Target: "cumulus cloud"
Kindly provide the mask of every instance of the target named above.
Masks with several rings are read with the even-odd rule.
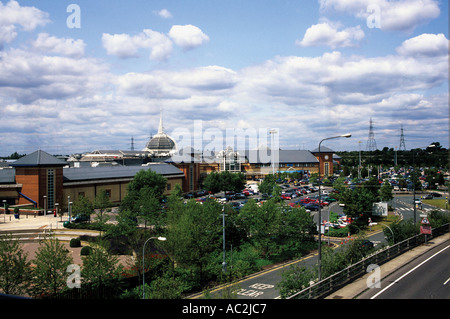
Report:
[[[40,99],[52,99],[59,100],[89,94],[98,90],[104,85],[104,78],[108,72],[106,67],[100,62],[94,59],[80,58],[75,59],[70,57],[60,56],[47,56],[34,52],[17,49],[13,49],[8,51],[0,51],[0,95],[7,96],[14,98],[22,103],[28,104]]]
[[[444,34],[440,33],[441,34],[423,34],[410,39],[404,41],[397,49],[398,54],[405,56],[427,57],[431,57],[447,55],[449,51],[449,43],[447,39]]]
[[[172,43],[168,37],[165,34],[148,29],[144,29],[143,32],[133,36],[126,34],[113,34],[103,33],[102,38],[102,43],[108,54],[117,56],[121,58],[129,58],[138,56],[138,50],[144,48],[150,50],[149,58],[153,60],[164,61],[169,57],[172,51]]]
[[[179,46],[186,50],[189,50],[197,47],[209,41],[209,37],[199,28],[195,26],[191,25],[173,25],[168,34],[171,39]]]
[[[58,38],[50,35],[46,33],[40,33],[37,39],[33,42],[33,47],[40,51],[54,53],[63,55],[71,57],[80,57],[84,55],[84,50],[86,45],[83,40],[80,39],[76,40],[68,38]]]
[[[328,46],[334,49],[338,47],[352,47],[357,45],[359,41],[363,39],[365,35],[363,31],[360,26],[345,29],[339,32],[336,27],[327,22],[323,22],[312,26],[308,28],[302,40],[297,40],[296,43],[297,45],[306,47],[313,46]]]
[[[166,9],[161,9],[163,10],[158,11],[158,15],[162,18],[167,19],[172,18],[172,15],[170,11]]]
[[[4,43],[10,43],[17,37],[17,26],[20,26],[25,31],[32,31],[39,26],[43,26],[49,23],[48,14],[34,7],[21,6],[17,1],[11,0],[5,5],[0,1],[0,46]]]
[[[350,14],[365,20],[374,13],[371,8],[376,8],[380,15],[380,26],[382,30],[391,31],[411,32],[419,25],[425,24],[439,16],[440,12],[438,1],[434,0],[369,0],[319,0],[322,11],[333,9],[337,11]]]

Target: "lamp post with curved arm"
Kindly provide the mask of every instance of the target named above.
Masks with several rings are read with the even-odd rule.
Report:
[[[318,218],[319,218],[318,225],[318,277],[319,282],[321,279],[321,223],[322,225],[321,216],[321,180],[320,182],[321,176],[321,164],[319,159],[319,197]],[[322,139],[319,144],[319,158],[321,158],[321,143],[326,140],[338,138],[347,138],[351,137],[351,134],[346,134],[342,135],[336,136]]]
[[[145,299],[145,247],[147,243],[148,242],[153,239],[157,239],[161,241],[165,241],[167,239],[164,237],[151,237],[146,240],[143,246],[142,266],[143,280],[143,299]]]

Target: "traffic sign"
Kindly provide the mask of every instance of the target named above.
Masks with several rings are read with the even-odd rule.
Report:
[[[421,222],[421,224],[425,225],[429,225],[431,223],[429,222],[427,217],[424,217]]]

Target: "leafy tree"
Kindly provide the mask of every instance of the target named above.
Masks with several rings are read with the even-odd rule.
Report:
[[[71,209],[73,217],[74,216],[89,216],[93,213],[94,207],[93,209],[93,205],[91,202],[87,197],[83,196],[79,196],[74,202]]]
[[[173,216],[174,212],[171,213],[168,219],[167,230],[167,241],[169,245],[168,252],[172,254],[174,260],[182,267],[191,269],[198,274],[201,282],[206,278],[204,271],[206,269],[209,259],[211,253],[220,246],[222,226],[220,215],[222,211],[222,206],[213,200],[208,200],[202,205],[194,201],[189,201],[178,214],[178,216]]]
[[[34,266],[32,273],[32,292],[35,296],[46,295],[54,295],[63,290],[67,287],[67,279],[68,275],[67,270],[68,266],[74,262],[70,254],[70,253],[58,239],[51,238],[51,239],[43,241],[40,245],[33,261]]]
[[[167,184],[167,179],[161,175],[151,170],[140,170],[134,177],[132,181],[128,184],[127,189],[127,194],[124,198],[121,204],[121,209],[128,210],[136,215],[135,216],[139,215],[141,203],[139,201],[140,197],[144,194],[140,191],[145,188],[148,190],[144,191],[147,194],[152,193],[160,201],[162,194],[163,194]]]
[[[118,258],[110,253],[103,242],[103,244],[95,245],[89,255],[83,257],[83,266],[81,272],[82,284],[87,284],[93,287],[111,287],[116,286],[120,278],[121,268],[117,266],[118,262]]]
[[[304,289],[309,286],[311,281],[315,280],[317,277],[317,267],[309,267],[302,265],[293,265],[287,270],[282,273],[282,279],[277,285],[280,291],[281,298],[285,299],[286,298]]]
[[[27,259],[27,253],[24,253],[21,245],[18,240],[13,239],[12,234],[0,236],[0,291],[6,294],[17,295],[24,295],[27,291],[31,274],[31,263]]]
[[[392,200],[393,199],[393,195],[392,193],[393,187],[386,181],[381,187],[379,191],[379,196],[381,201],[387,202]]]
[[[269,174],[270,175],[266,175],[262,182],[260,183],[259,188],[259,192],[261,193],[272,194],[274,188],[276,184],[275,177],[275,175]]]
[[[222,184],[221,177],[219,172],[213,172],[209,174],[208,174],[203,181],[203,187],[207,190],[213,193],[217,193],[221,191],[222,189]]]
[[[137,204],[139,207],[140,211],[139,215],[143,217],[145,222],[145,228],[147,225],[147,221],[151,225],[155,226],[157,230],[160,230],[162,221],[161,218],[161,204],[156,194],[154,194],[153,189],[147,186],[140,189]]]
[[[94,207],[99,210],[98,211],[96,218],[96,220],[100,223],[104,224],[105,223],[109,220],[109,216],[105,215],[104,216],[104,212],[109,206],[110,208],[112,204],[108,195],[107,194],[106,190],[103,189],[99,191],[94,200]]]

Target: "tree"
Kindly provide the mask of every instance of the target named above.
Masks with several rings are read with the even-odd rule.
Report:
[[[51,238],[51,239],[43,241],[40,245],[33,261],[34,266],[32,273],[32,292],[35,296],[46,295],[55,295],[67,287],[67,279],[68,275],[67,270],[68,266],[74,262],[70,254],[70,253],[58,239]]]
[[[307,267],[303,265],[293,265],[286,271],[282,272],[282,279],[277,285],[280,291],[281,298],[285,299],[286,298],[300,291],[309,286],[311,281],[316,279],[317,275],[317,267]]]
[[[94,288],[103,287],[110,287],[116,286],[120,278],[121,266],[117,267],[118,262],[118,258],[110,254],[104,243],[99,245],[95,245],[89,255],[83,257],[83,266],[81,272],[82,284],[87,284]]]
[[[74,202],[72,206],[72,212],[73,216],[86,216],[86,217],[91,215],[93,211],[93,205],[87,197],[83,196],[79,196]]]
[[[159,201],[163,194],[167,184],[167,179],[161,175],[151,170],[141,170],[135,175],[133,179],[128,185],[127,190],[127,194],[122,201],[120,208],[127,210],[135,214],[135,216],[139,215],[140,211],[140,207],[141,203],[139,201],[141,195],[142,195],[141,191],[144,187],[148,189],[144,193],[152,193]]]
[[[393,188],[389,183],[390,182],[385,181],[381,187],[379,191],[379,196],[381,201],[387,202],[392,200],[393,198],[393,196],[392,192]]]
[[[94,206],[97,210],[98,208],[97,218],[96,218],[98,222],[103,224],[107,222],[109,220],[109,216],[104,216],[103,214],[106,209],[106,208],[111,207],[112,204],[106,191],[107,190],[101,189],[94,199]]]
[[[216,172],[211,172],[213,173],[208,174],[203,181],[203,187],[207,190],[215,194],[216,193],[220,192],[222,189],[222,184],[221,180],[220,173]]]
[[[17,295],[23,295],[27,292],[31,275],[31,263],[27,259],[28,254],[24,253],[21,245],[18,240],[13,239],[12,234],[0,236],[0,291],[6,294]]]
[[[148,223],[156,228],[158,232],[162,226],[161,213],[161,204],[155,193],[154,195],[154,190],[148,186],[144,186],[144,187],[140,189],[137,204],[140,209],[139,215],[142,216],[145,222],[145,229]]]
[[[222,222],[220,216],[223,207],[218,203],[212,200],[206,200],[203,205],[193,201],[190,201],[178,212],[178,216],[173,216],[174,212],[170,213],[167,225],[167,242],[169,246],[169,250],[177,264],[184,268],[193,270],[199,277],[201,283],[206,278],[204,272],[209,261],[210,255],[216,248],[220,247],[222,230]]]
[[[261,183],[260,182],[259,188],[259,192],[261,193],[272,194],[274,188],[276,184],[275,180],[275,176],[271,174],[268,175],[267,174]]]

